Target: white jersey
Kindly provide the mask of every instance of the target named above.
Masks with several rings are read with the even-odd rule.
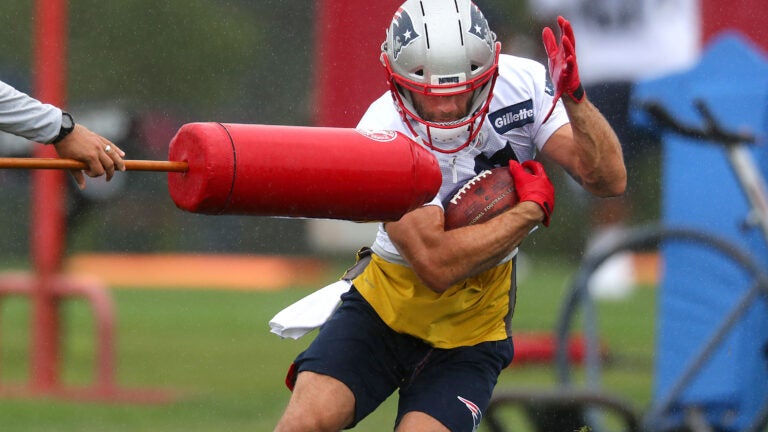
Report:
[[[510,159],[522,162],[533,159],[554,132],[569,121],[561,100],[545,124],[541,124],[553,101],[553,91],[547,80],[547,70],[542,64],[528,59],[507,55],[499,55],[499,73],[488,115],[476,140],[469,146],[455,153],[448,154],[432,151],[440,165],[443,181],[438,194],[433,201],[427,204],[440,206],[451,197],[453,193],[467,181],[483,170],[500,166],[508,166]],[[420,137],[414,137],[400,115],[391,95],[389,91],[370,105],[357,127],[363,129],[400,131],[420,142]],[[381,223],[372,250],[387,261],[407,265],[390,240]]]
[[[54,139],[58,134],[61,126],[62,114],[60,109],[49,104],[44,104],[7,84],[0,80],[0,130],[40,143],[47,143]]]

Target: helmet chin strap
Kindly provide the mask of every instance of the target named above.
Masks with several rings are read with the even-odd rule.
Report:
[[[472,125],[468,125],[452,129],[444,129],[422,124],[417,124],[416,128],[423,131],[422,136],[426,136],[428,140],[430,148],[443,153],[454,153],[468,146],[472,135]]]
[[[429,148],[440,153],[449,154],[459,152],[474,142],[477,136],[485,117],[481,117],[478,122],[452,129],[446,129],[433,127],[422,123],[414,119],[408,119],[404,112],[402,114],[407,126],[414,135],[420,137],[422,142]],[[465,133],[467,137],[465,141],[458,146],[447,149],[440,146],[454,142],[460,142],[461,138]],[[444,130],[455,136],[453,138],[437,137],[441,132],[445,134]],[[462,129],[462,131],[457,133],[453,129]],[[416,127],[412,124],[416,122]]]

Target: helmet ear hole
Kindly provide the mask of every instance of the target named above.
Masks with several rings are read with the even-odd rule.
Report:
[[[423,77],[424,75],[424,70],[422,69],[420,69],[415,72],[415,75]]]

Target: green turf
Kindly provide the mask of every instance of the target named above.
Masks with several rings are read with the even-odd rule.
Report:
[[[175,392],[178,396],[172,402],[160,405],[77,403],[52,400],[22,400],[8,399],[0,401],[0,426],[7,431],[95,431],[103,432],[118,431],[270,431],[273,427],[290,395],[283,385],[284,372],[291,360],[310,340],[311,336],[299,341],[283,340],[269,333],[267,322],[282,307],[310,292],[309,288],[296,288],[277,292],[241,292],[233,291],[122,289],[111,290],[117,313],[117,379],[121,387],[128,389],[161,389]],[[632,298],[621,302],[600,304],[601,324],[613,361],[606,366],[605,385],[643,407],[651,391],[653,289],[635,290]],[[573,267],[550,264],[532,269],[531,277],[521,283],[514,328],[521,330],[552,330]],[[2,303],[0,311],[0,375],[4,384],[26,382],[28,373],[29,304],[25,299],[11,298]],[[92,335],[94,328],[88,308],[81,300],[66,303],[63,314],[65,331],[63,379],[67,384],[82,385],[91,381],[94,349]],[[513,367],[504,372],[498,388],[550,388],[555,382],[551,365]],[[396,401],[391,397],[383,406],[356,429],[364,431],[391,431]]]

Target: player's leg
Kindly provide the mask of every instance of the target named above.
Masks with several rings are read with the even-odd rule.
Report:
[[[500,372],[512,361],[513,351],[511,340],[494,341],[482,343],[472,347],[464,347],[448,350],[434,350],[408,382],[401,386],[396,432],[435,431],[471,432],[476,430],[489,403]]]
[[[354,421],[355,398],[351,390],[339,380],[329,376],[306,371],[298,374],[293,392],[285,411],[274,431],[279,432],[328,431],[339,431]]]
[[[278,427],[277,431],[311,431],[340,430],[354,425],[368,415],[386,399],[398,386],[400,377],[397,373],[396,366],[395,350],[391,349],[392,341],[397,335],[385,325],[353,286],[349,292],[342,295],[342,303],[327,322],[322,326],[317,336],[307,349],[298,356],[294,363],[297,375],[293,394]],[[289,372],[288,382],[293,382],[293,375]]]
[[[412,411],[404,415],[397,427],[396,432],[407,432],[411,431],[428,432],[452,432],[447,427],[437,420],[426,413],[416,411]]]

